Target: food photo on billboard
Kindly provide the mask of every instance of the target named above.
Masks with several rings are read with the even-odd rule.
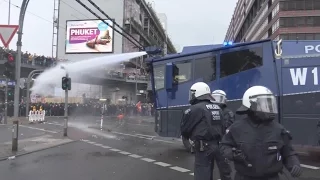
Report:
[[[113,23],[111,20],[105,20],[105,22],[98,20],[70,20],[66,22],[66,44],[65,53],[68,54],[91,53],[113,53],[113,45],[114,41],[113,36],[114,36]]]

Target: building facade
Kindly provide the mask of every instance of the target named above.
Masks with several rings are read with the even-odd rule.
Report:
[[[260,40],[269,38],[275,40],[281,39],[286,40],[320,40],[320,0],[239,0],[236,6],[228,29],[225,37],[225,41],[243,42]]]
[[[169,54],[177,52],[171,41],[166,35],[165,30],[151,4],[143,0],[95,0],[94,2],[101,9],[136,40],[145,47],[150,46],[166,47]],[[115,54],[133,52],[139,51],[139,49],[125,37],[114,31],[112,35],[113,51],[108,53],[66,53],[69,39],[71,39],[67,21],[77,21],[98,20],[95,16],[75,1],[70,1],[55,0],[55,9],[53,30],[53,51],[56,50],[56,58],[76,61],[91,58],[105,56],[109,54]],[[110,98],[113,103],[124,96],[136,103],[141,96],[136,95],[142,90],[146,90],[148,79],[144,71],[145,65],[144,58],[138,58],[124,64],[113,65],[112,68],[102,67],[106,71],[104,74],[106,79],[111,78],[112,82],[98,86],[94,85],[71,85],[75,87],[71,94],[76,96],[84,94],[91,95],[95,98],[100,95],[100,98]],[[103,18],[107,19],[87,1],[82,1],[82,3],[89,7],[93,11]],[[114,28],[122,32],[121,29],[113,25]],[[118,78],[120,83],[115,83]],[[56,43],[54,39],[57,39]]]

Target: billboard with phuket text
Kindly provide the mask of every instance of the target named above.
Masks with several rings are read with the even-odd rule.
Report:
[[[71,20],[66,22],[66,43],[65,54],[92,53],[111,53],[114,51],[113,48],[114,39],[113,22],[110,20],[105,20],[106,23],[100,20]]]

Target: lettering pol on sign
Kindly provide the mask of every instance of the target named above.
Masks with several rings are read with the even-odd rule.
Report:
[[[311,45],[307,45],[306,47],[305,45],[305,53],[307,54],[311,51],[312,52],[313,51],[317,51],[315,52],[320,53],[320,45],[315,46]]]

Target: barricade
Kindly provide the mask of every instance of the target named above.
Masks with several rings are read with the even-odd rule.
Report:
[[[39,110],[35,111],[30,111],[29,114],[29,121],[30,123],[39,122],[44,122],[45,118],[45,111],[43,110]]]

